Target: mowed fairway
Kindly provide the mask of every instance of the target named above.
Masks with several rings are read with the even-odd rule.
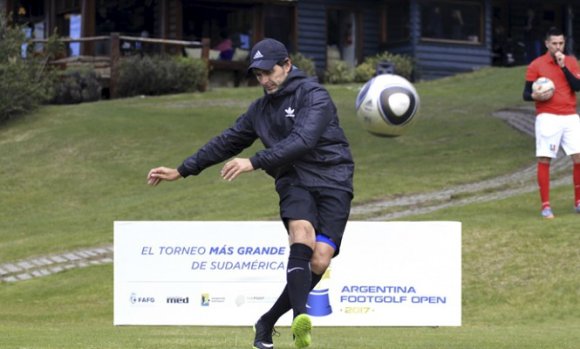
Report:
[[[209,169],[199,176],[153,188],[146,186],[146,175],[151,166],[177,166],[184,158],[230,124],[261,92],[259,88],[215,89],[206,93],[126,99],[70,106],[49,106],[0,126],[0,204],[0,265],[34,257],[112,243],[114,220],[277,220],[277,199],[271,178],[261,172],[247,174],[230,183],[219,179],[219,165]],[[580,339],[580,254],[580,216],[572,211],[572,187],[562,186],[552,190],[552,201],[557,218],[551,222],[540,219],[536,192],[490,202],[450,208],[425,215],[408,217],[404,220],[450,220],[463,222],[463,326],[442,328],[315,328],[313,348],[579,348]],[[358,126],[354,117],[354,101],[360,85],[328,86],[338,107],[341,122],[351,143],[356,164],[354,204],[430,192],[511,173],[534,163],[534,140],[490,115],[498,109],[521,104],[524,68],[484,70],[447,79],[415,84],[421,98],[420,118],[407,135],[393,139],[370,136]],[[0,348],[251,348],[253,333],[250,327],[227,327],[113,326],[113,265],[105,265],[73,270],[17,283],[0,283]],[[274,337],[277,349],[293,348],[289,328],[280,328],[281,337]],[[262,146],[258,142],[243,155],[250,155]],[[534,177],[522,179],[533,183]]]

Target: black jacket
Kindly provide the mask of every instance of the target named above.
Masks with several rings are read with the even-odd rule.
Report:
[[[233,126],[212,139],[194,154],[185,160],[178,170],[183,177],[199,174],[205,168],[228,159],[238,154],[259,138],[265,147],[249,159],[255,169],[263,169],[275,179],[278,185],[282,181],[309,187],[324,187],[340,189],[352,192],[354,165],[348,142],[339,124],[336,108],[327,91],[313,79],[309,78],[300,70],[293,68],[284,84],[273,95],[266,94],[251,104],[246,113],[240,116]]]

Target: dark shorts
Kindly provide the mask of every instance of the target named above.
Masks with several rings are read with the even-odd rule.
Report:
[[[336,247],[334,256],[338,255],[345,227],[349,217],[352,198],[352,194],[346,191],[328,188],[308,188],[300,186],[285,184],[276,188],[280,198],[280,215],[287,230],[289,220],[307,220],[314,226],[317,235],[322,235],[328,237]]]

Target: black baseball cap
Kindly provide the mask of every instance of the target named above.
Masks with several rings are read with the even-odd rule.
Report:
[[[250,63],[248,70],[255,69],[253,68],[264,70],[271,70],[275,65],[288,57],[288,53],[286,47],[280,42],[274,39],[267,38],[255,44],[252,49],[250,55]]]

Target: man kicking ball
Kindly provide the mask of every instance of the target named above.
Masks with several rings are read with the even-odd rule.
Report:
[[[296,348],[304,348],[311,344],[311,320],[307,313],[306,303],[309,293],[320,280],[333,257],[338,255],[353,196],[353,180],[354,164],[348,142],[340,125],[336,108],[327,91],[318,83],[293,66],[285,46],[274,39],[263,39],[251,49],[249,69],[264,89],[265,95],[253,102],[245,113],[238,118],[233,126],[211,140],[183,162],[178,168],[157,167],[149,171],[148,184],[157,185],[163,180],[171,181],[197,174],[208,167],[229,159],[253,144],[256,139],[260,139],[265,148],[249,158],[234,158],[226,162],[221,171],[221,176],[230,182],[243,173],[263,169],[275,179],[275,187],[280,199],[280,216],[289,234],[290,253],[286,273],[287,284],[272,308],[262,315],[255,324],[255,337],[253,345],[255,349],[273,349],[272,331],[279,318],[289,310],[293,310],[293,320],[291,328]]]

